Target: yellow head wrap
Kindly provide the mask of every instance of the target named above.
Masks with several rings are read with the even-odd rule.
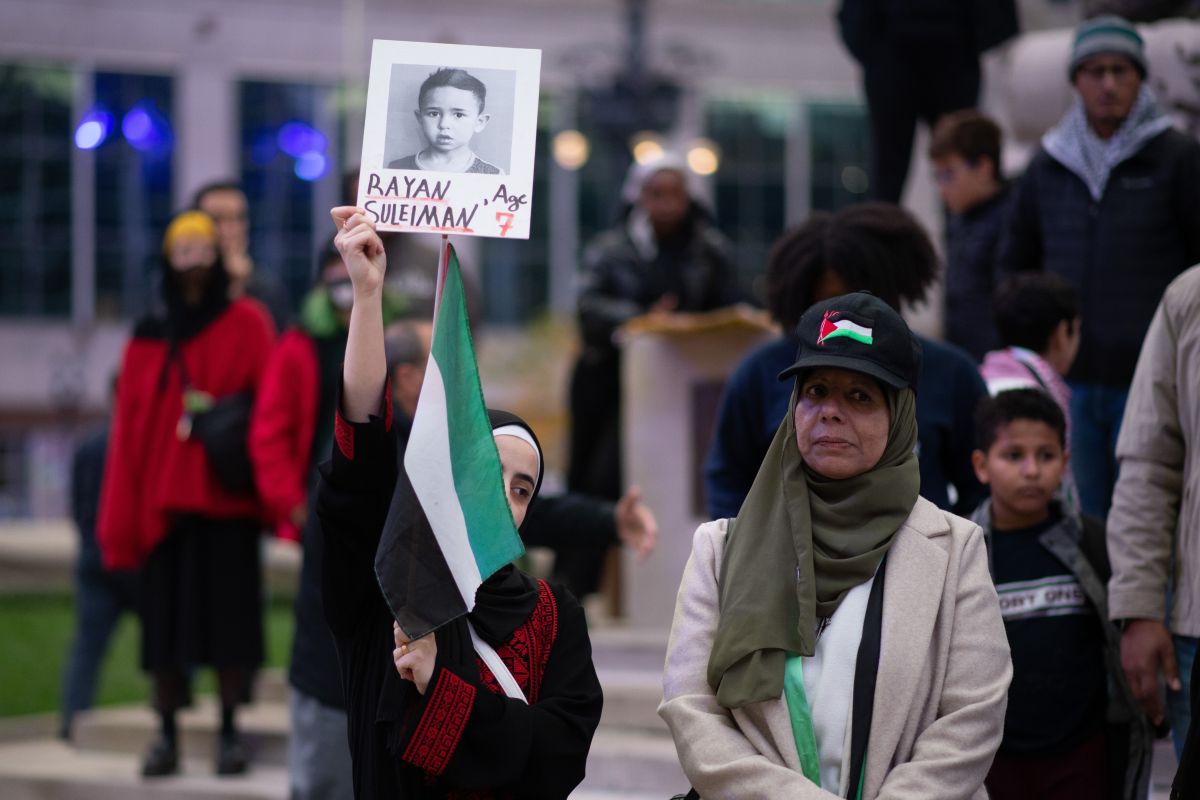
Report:
[[[187,211],[178,215],[170,222],[164,235],[163,244],[163,254],[169,256],[173,244],[181,238],[198,237],[209,239],[215,246],[217,242],[215,223],[207,214],[199,211]]]

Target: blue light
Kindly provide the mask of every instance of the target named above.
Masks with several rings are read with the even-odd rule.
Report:
[[[319,179],[327,172],[328,162],[324,154],[317,152],[307,152],[297,158],[294,169],[296,176],[306,181],[314,181]]]
[[[173,137],[169,122],[151,101],[143,100],[135,104],[125,115],[122,121],[122,133],[131,146],[142,152],[161,153],[170,149]]]
[[[94,149],[100,146],[107,138],[112,129],[113,119],[111,115],[101,109],[93,108],[82,118],[75,131],[74,138],[75,144],[79,149],[86,150]]]
[[[325,135],[310,125],[303,122],[294,121],[286,123],[280,127],[277,137],[278,146],[281,150],[294,158],[298,159],[310,153],[324,153],[328,146],[328,141]]]

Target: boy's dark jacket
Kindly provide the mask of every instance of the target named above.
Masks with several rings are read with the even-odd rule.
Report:
[[[964,349],[978,362],[989,352],[1003,347],[993,316],[993,297],[997,283],[999,249],[1012,195],[1011,185],[1003,184],[996,194],[960,215],[952,215],[947,219],[944,321],[947,340]]]
[[[1108,620],[1106,585],[1111,573],[1107,555],[1104,526],[1099,520],[1062,508],[1059,522],[1039,537],[1039,543],[1063,563],[1079,583],[1104,630],[1104,652],[1109,698],[1106,716],[1106,728],[1111,797],[1126,800],[1140,800],[1148,795],[1150,773],[1151,731],[1148,720],[1141,712],[1126,681],[1120,660],[1120,630]],[[990,571],[992,568],[992,530],[991,504],[989,500],[982,503],[971,518],[985,533]]]

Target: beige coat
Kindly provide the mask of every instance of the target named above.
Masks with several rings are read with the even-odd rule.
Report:
[[[1107,540],[1112,572],[1109,584],[1109,616],[1114,620],[1138,618],[1160,620],[1167,618],[1167,589],[1173,557],[1175,593],[1168,620],[1172,631],[1181,636],[1200,637],[1200,391],[1200,265],[1181,273],[1168,287],[1152,321],[1140,353],[1117,444],[1119,476],[1107,522]]]
[[[980,527],[920,499],[893,541],[887,561],[883,606],[881,651],[862,798],[924,799],[987,798],[982,785],[1001,740],[1011,673],[1009,650]],[[664,675],[664,700],[658,711],[671,729],[683,769],[704,800],[760,800],[835,798],[803,777],[784,698],[730,711],[719,705],[705,675],[718,617],[718,579],[725,540],[726,520],[703,524],[695,533],[693,551],[680,586]]]

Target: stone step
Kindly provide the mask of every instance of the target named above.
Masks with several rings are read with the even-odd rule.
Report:
[[[0,796],[6,800],[165,800],[283,800],[288,796],[286,771],[283,767],[255,765],[245,776],[219,777],[214,775],[212,762],[201,759],[186,759],[181,775],[147,781],[140,778],[140,755],[85,751],[56,740],[36,740],[27,742],[0,745]]]
[[[200,759],[185,759],[182,775],[145,782],[139,775],[140,755],[86,751],[53,739],[35,739],[27,741],[0,744],[0,798],[7,800],[229,800],[282,800],[287,797],[287,777],[285,768],[256,764],[246,776],[219,778],[212,774],[212,762]],[[660,738],[627,734],[616,736],[601,731],[597,737],[585,782],[570,796],[570,800],[661,800],[686,790],[688,785],[674,758],[673,748],[668,751]],[[1166,800],[1175,765],[1169,742],[1155,743],[1154,778],[1150,794],[1151,800]]]
[[[630,790],[640,788],[661,788],[653,777],[665,770],[674,777],[678,770],[672,741],[652,709],[658,704],[655,698],[640,715],[644,717],[643,728],[615,728],[603,722],[595,738],[589,762],[589,773],[596,777],[587,784],[593,788]],[[127,707],[90,712],[77,720],[75,745],[79,753],[121,755],[137,759],[147,749],[157,730],[157,721],[152,711],[144,707]],[[286,765],[289,727],[287,708],[281,704],[259,704],[244,708],[239,714],[239,726],[246,743],[251,750],[254,764],[281,768]],[[210,764],[214,756],[218,727],[216,703],[203,701],[180,715],[180,748],[184,757]],[[623,703],[629,710],[617,714],[639,717],[633,700]],[[619,709],[622,704],[615,704],[610,708]]]
[[[668,728],[656,712],[662,697],[662,681],[660,673],[640,670],[601,669],[598,674],[604,693],[604,704],[600,727],[609,730],[624,730],[648,732],[669,735]]]
[[[593,660],[598,670],[612,669],[645,671],[661,675],[664,666],[668,635],[666,631],[614,628],[595,628],[589,632],[593,653]]]
[[[655,734],[599,729],[594,738],[587,765],[587,774],[579,789],[589,791],[616,792],[624,796],[636,793],[656,793],[661,800],[687,791],[689,785],[679,765],[673,741],[669,737]]]
[[[198,759],[185,760],[182,775],[148,781],[139,777],[139,758],[133,755],[82,751],[56,740],[46,740],[0,745],[0,796],[6,800],[191,800],[284,800],[288,795],[288,782],[285,768],[256,765],[245,777],[218,777],[212,774],[212,764]],[[620,787],[597,788],[586,782],[571,795],[569,800],[664,800],[676,791],[677,784],[664,791],[650,785],[631,791],[626,780]],[[645,765],[634,763],[633,768],[640,769]]]
[[[668,738],[669,731],[656,712],[661,696],[661,680],[658,674],[635,670],[602,670],[599,674],[605,693],[605,703],[600,729],[604,731],[645,733]],[[281,765],[286,764],[287,738],[290,728],[286,701],[287,687],[282,671],[270,671],[260,677],[256,703],[238,710],[238,726],[257,763]],[[158,718],[146,705],[94,710],[80,714],[75,723],[74,743],[82,750],[115,753],[142,754],[157,732]],[[181,750],[186,757],[209,759],[213,757],[219,722],[218,706],[213,697],[198,698],[193,708],[185,710],[179,715]]]
[[[78,535],[71,520],[63,518],[43,520],[15,520],[0,522],[0,593],[9,594],[72,591],[74,584],[73,572],[79,548]],[[294,543],[283,541],[272,536],[263,536],[266,587],[272,595],[294,593],[298,579],[301,556],[300,548]]]
[[[257,703],[278,703],[287,704],[289,697],[289,687],[286,669],[263,669],[258,674],[254,691],[254,698]]]
[[[158,731],[158,719],[149,707],[141,706],[98,710],[81,714],[75,723],[74,742],[81,751],[141,756]],[[289,724],[287,705],[281,703],[257,703],[238,710],[238,726],[256,764],[279,766],[286,765]],[[210,761],[214,758],[219,724],[218,704],[211,697],[196,700],[195,706],[179,714],[180,751],[184,757]]]

